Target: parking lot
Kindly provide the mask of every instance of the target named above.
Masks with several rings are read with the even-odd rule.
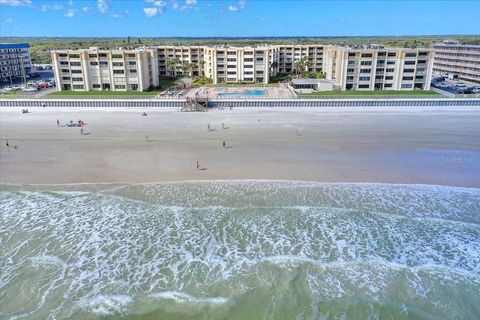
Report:
[[[39,70],[35,72],[39,75],[33,75],[26,79],[26,83],[24,83],[24,80],[20,78],[12,79],[12,81],[2,82],[0,85],[0,94],[13,94],[30,95],[34,96],[43,95],[50,93],[55,90],[54,75],[53,70]]]
[[[454,80],[448,79],[444,77],[436,76],[438,77],[433,77],[432,82],[432,86],[436,88],[451,94],[480,94],[480,84],[465,80]]]

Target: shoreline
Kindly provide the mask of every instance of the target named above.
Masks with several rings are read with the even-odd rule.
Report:
[[[21,108],[0,108],[0,184],[27,185],[102,184],[144,184],[187,181],[294,181],[328,183],[368,183],[480,187],[480,155],[480,107],[403,107],[273,108],[235,108],[231,110],[215,110],[203,113],[187,113],[155,108],[104,108],[100,109],[70,108],[30,108],[31,114],[21,114]],[[56,118],[62,123],[80,119],[87,121],[86,135],[81,135],[78,128],[57,127]],[[19,149],[7,149],[4,142],[6,138]],[[196,160],[207,170],[195,170]],[[222,141],[226,141],[228,148],[221,148]],[[145,118],[139,114],[144,111],[149,114]],[[212,126],[213,131],[207,131],[207,124]]]

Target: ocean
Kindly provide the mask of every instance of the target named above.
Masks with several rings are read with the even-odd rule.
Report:
[[[1,185],[0,190],[0,319],[324,319],[480,319],[480,189],[421,185],[364,184],[332,184],[308,182],[268,181],[201,181],[151,184],[128,184],[33,186]]]

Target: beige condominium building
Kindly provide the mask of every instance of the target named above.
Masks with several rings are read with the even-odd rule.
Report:
[[[243,82],[265,84],[278,74],[293,73],[298,71],[325,72],[327,79],[333,80],[337,89],[344,90],[429,90],[433,59],[431,49],[406,49],[384,48],[380,46],[356,47],[343,47],[327,45],[260,45],[243,47],[223,46],[162,46],[133,49],[117,49],[105,50],[93,48],[86,50],[59,50],[51,51],[59,90],[144,90],[151,86],[156,86],[161,77],[186,75],[193,76],[204,76],[211,79],[214,84]],[[301,67],[306,70],[295,70]]]
[[[142,91],[159,84],[157,49],[113,49],[89,48],[91,49],[69,50],[56,50],[52,51],[52,61],[58,90],[67,90],[90,91],[94,90],[129,91]]]
[[[357,47],[344,47],[328,46],[325,51],[325,60],[324,69],[328,79],[334,80],[336,85],[342,90],[429,90],[432,70],[433,59],[432,52],[427,49],[385,48],[379,46]]]
[[[450,74],[467,80],[480,81],[480,45],[475,45],[463,44],[454,40],[447,40],[441,43],[437,43],[432,46],[435,54],[435,58],[433,68],[433,73],[445,74],[449,75]]]

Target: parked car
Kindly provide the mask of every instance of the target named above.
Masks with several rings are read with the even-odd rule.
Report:
[[[10,92],[14,90],[13,87],[9,86],[8,86],[3,89],[5,93],[6,92]]]
[[[27,87],[22,90],[25,92],[34,92],[38,90],[37,88],[33,87]]]
[[[47,82],[40,82],[39,84],[38,82],[37,88],[40,89],[44,89],[49,88],[49,86]]]
[[[55,82],[56,81],[50,81],[48,82],[47,82],[50,87],[54,87],[56,85]]]
[[[455,84],[455,87],[459,88],[463,88],[466,87],[466,84],[462,82],[458,82],[460,83]]]

